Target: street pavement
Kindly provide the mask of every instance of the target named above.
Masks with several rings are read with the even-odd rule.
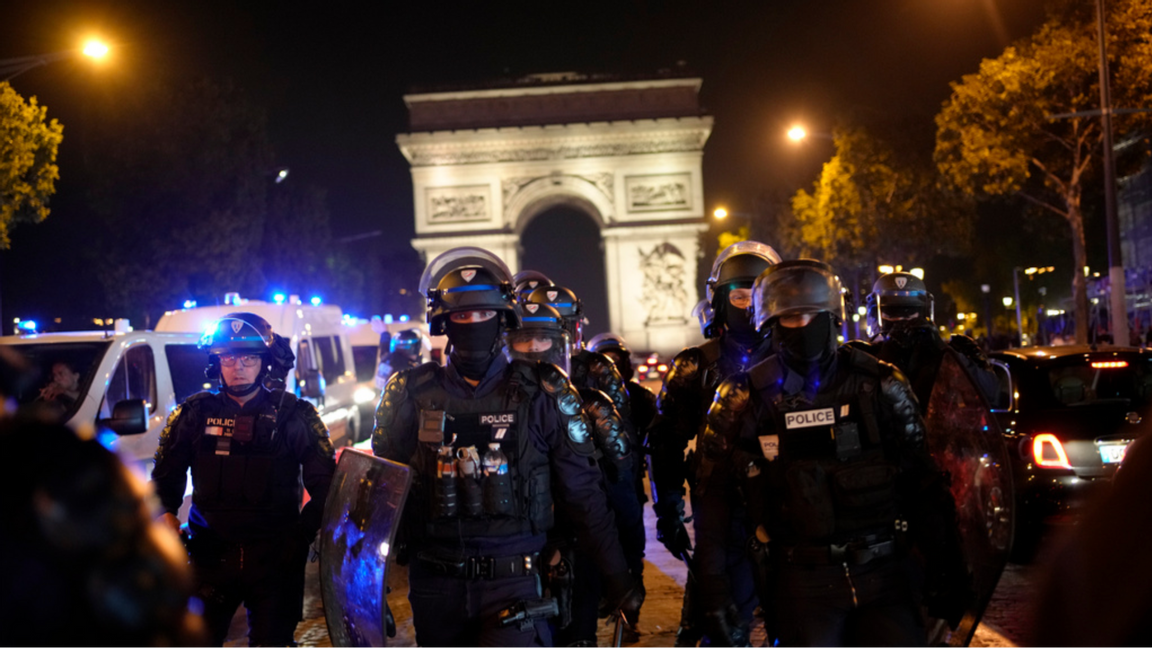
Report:
[[[648,536],[644,577],[647,595],[639,621],[640,641],[625,645],[640,646],[672,646],[679,621],[683,590],[687,574],[684,564],[673,558],[656,539],[655,518],[650,506],[645,506],[645,520]],[[1038,575],[1038,562],[1027,566],[1010,565],[1002,577],[991,604],[972,641],[971,646],[992,647],[1020,645],[1024,638],[1028,594]],[[297,628],[296,639],[299,644],[307,646],[331,646],[320,598],[317,563],[308,565],[304,619]],[[407,594],[406,569],[392,564],[389,581],[392,590],[387,598],[397,622],[397,635],[389,643],[394,646],[416,646]],[[247,646],[247,626],[242,607],[233,622],[226,646]],[[613,626],[603,621],[598,636],[599,646],[612,646]],[[752,646],[765,646],[765,637],[761,623],[757,620],[752,633]]]

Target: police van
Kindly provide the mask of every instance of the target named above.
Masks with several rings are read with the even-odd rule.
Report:
[[[0,344],[7,345],[28,360],[39,379],[15,396],[19,405],[37,405],[53,411],[70,426],[79,430],[101,428],[101,442],[136,462],[146,476],[150,471],[160,434],[171,411],[188,396],[215,385],[204,377],[208,359],[198,347],[199,333],[133,331],[126,320],[117,320],[115,330],[99,331],[36,333],[0,337]]]
[[[344,324],[352,345],[357,383],[354,399],[361,408],[361,419],[365,424],[365,434],[369,432],[374,420],[374,413],[387,375],[382,376],[377,372],[389,351],[391,338],[401,331],[420,328],[424,333],[424,359],[444,365],[446,337],[432,338],[428,337],[428,324],[410,320],[406,317],[395,319],[390,315],[382,318],[378,315],[369,320],[361,318],[352,318],[345,315]]]
[[[267,320],[275,333],[287,338],[296,357],[294,370],[287,376],[285,388],[313,404],[328,428],[334,446],[351,445],[371,433],[371,421],[363,421],[356,400],[357,384],[356,367],[349,332],[343,323],[346,319],[338,306],[302,302],[296,295],[274,302],[243,299],[236,293],[228,293],[222,306],[194,306],[166,312],[155,325],[158,332],[185,332],[203,334],[225,315],[234,312],[250,312]]]

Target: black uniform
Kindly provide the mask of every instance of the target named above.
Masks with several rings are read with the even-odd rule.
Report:
[[[893,331],[887,339],[872,343],[854,340],[851,344],[879,358],[900,368],[910,383],[923,411],[928,405],[941,362],[945,354],[952,354],[971,379],[979,391],[990,405],[996,402],[999,387],[997,379],[984,353],[970,337],[954,334],[947,343],[938,334],[933,326],[929,325]]]
[[[466,382],[451,362],[443,368],[431,363],[395,375],[388,385],[377,412],[372,450],[379,456],[409,464],[416,475],[401,525],[409,563],[410,597],[418,642],[422,645],[550,645],[550,634],[543,614],[522,625],[501,626],[500,612],[536,608],[541,596],[539,557],[556,515],[566,515],[615,594],[632,586],[601,484],[601,475],[594,458],[595,450],[578,394],[558,368],[550,364],[508,360],[496,355],[475,387]],[[438,471],[438,456],[457,456],[460,450],[475,446],[479,454],[494,441],[508,461],[507,479],[466,479]]]
[[[843,347],[809,376],[795,372],[777,354],[720,386],[700,443],[703,456],[698,474],[701,505],[697,512],[697,569],[711,610],[722,609],[726,591],[723,546],[730,508],[727,492],[735,486],[745,492],[749,514],[761,541],[770,541],[778,632],[784,645],[921,645],[927,640],[919,607],[922,592],[908,547],[927,549],[929,582],[934,588],[956,557],[954,506],[946,485],[924,448],[924,429],[911,388],[896,368],[850,347]]]
[[[254,397],[242,406],[223,393],[202,392],[192,396],[173,412],[161,437],[152,476],[164,511],[175,514],[182,503],[187,471],[191,468],[194,499],[189,517],[189,551],[199,585],[205,619],[217,645],[222,644],[237,606],[243,601],[248,609],[251,645],[290,645],[302,611],[304,569],[308,548],[320,526],[322,509],[335,467],[333,449],[325,427],[312,405],[287,393],[259,388]],[[311,499],[300,511],[302,469],[303,482]]]
[[[688,445],[704,427],[705,415],[717,388],[725,378],[749,368],[768,354],[771,344],[765,339],[749,350],[730,335],[684,350],[676,356],[666,377],[657,401],[658,413],[648,431],[648,443],[651,454],[651,484],[661,540],[678,558],[691,546],[681,520],[686,483],[692,490],[692,509],[695,516],[699,506],[695,491],[695,457],[684,458]],[[742,510],[738,507],[729,520],[729,532],[725,551],[728,576],[725,582],[731,587],[731,597],[742,619],[750,621],[757,602],[753,572],[745,551],[744,543],[749,534]],[[678,645],[694,645],[704,633],[703,609],[699,605],[698,581],[690,576],[685,591]]]

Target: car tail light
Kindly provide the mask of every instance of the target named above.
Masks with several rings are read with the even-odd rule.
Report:
[[[1128,362],[1120,360],[1122,361],[1100,361],[1091,363],[1091,367],[1097,369],[1123,368],[1128,366]]]
[[[1056,468],[1071,469],[1064,449],[1058,438],[1051,433],[1038,434],[1033,440],[1032,447],[1033,462],[1040,468]]]

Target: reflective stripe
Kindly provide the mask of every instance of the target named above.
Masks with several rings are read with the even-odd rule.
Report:
[[[469,285],[467,286],[463,286],[452,288],[448,288],[441,291],[444,293],[465,292],[485,290],[495,290],[499,287],[491,285]]]

